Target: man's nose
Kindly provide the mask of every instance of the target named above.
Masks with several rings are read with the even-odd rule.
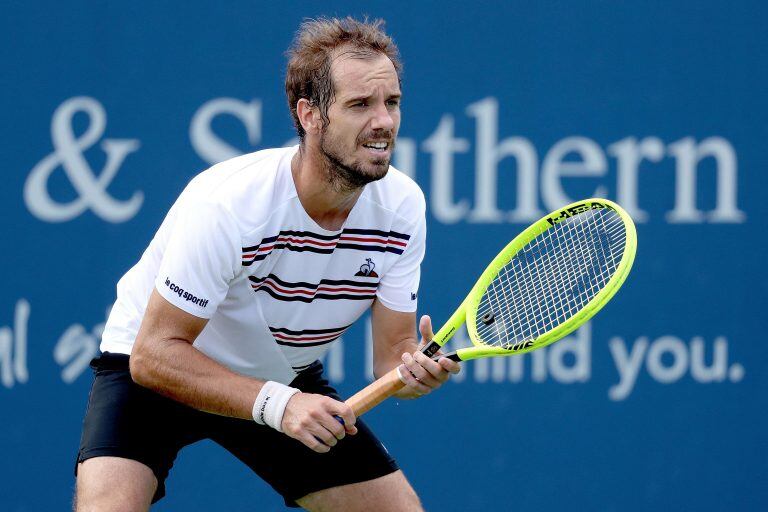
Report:
[[[381,104],[376,107],[374,118],[371,124],[371,128],[375,130],[392,130],[394,127],[394,120],[391,113],[385,104]]]

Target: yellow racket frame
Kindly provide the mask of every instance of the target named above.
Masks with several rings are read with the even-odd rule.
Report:
[[[637,238],[635,226],[629,214],[614,202],[605,199],[593,198],[572,203],[540,219],[518,235],[498,254],[481,275],[463,302],[439,331],[435,335],[432,341],[443,346],[465,322],[470,339],[474,346],[456,350],[457,359],[464,361],[484,357],[513,355],[532,351],[552,343],[567,335],[585,323],[601,309],[613,296],[624,282],[633,264],[637,245]],[[623,222],[626,233],[625,247],[617,269],[602,289],[579,311],[572,317],[537,338],[518,345],[511,349],[484,344],[476,330],[477,320],[476,316],[479,304],[487,288],[506,264],[513,258],[515,254],[544,232],[563,220],[588,210],[607,208],[618,213]]]

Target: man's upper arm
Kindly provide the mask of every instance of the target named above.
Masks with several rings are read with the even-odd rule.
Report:
[[[143,345],[164,340],[181,340],[192,344],[205,326],[208,320],[188,313],[168,301],[154,289],[151,294],[134,348],[141,350]]]
[[[166,243],[155,281],[132,352],[131,370],[142,368],[149,361],[162,361],[159,350],[178,342],[193,343],[228,292],[229,284],[239,267],[239,231],[230,214],[217,204],[190,197],[181,203]]]
[[[372,325],[374,360],[374,370],[377,376],[391,369],[384,367],[378,368],[379,365],[387,365],[388,361],[399,361],[401,355],[405,352],[413,352],[417,346],[416,323],[416,312],[401,312],[390,309],[377,300],[373,305],[371,310],[372,314],[371,319]]]
[[[174,343],[184,342],[191,345],[209,321],[193,315],[172,304],[159,294],[157,290],[153,289],[131,353],[130,363],[132,377],[138,382],[143,382],[150,367],[154,368],[163,358],[159,355],[163,348]]]
[[[231,215],[222,206],[201,200],[190,199],[183,204],[174,224],[164,251],[155,282],[155,291],[171,304],[184,311],[199,318],[211,318],[228,291],[230,283],[240,269],[241,243],[238,227]]]
[[[397,255],[396,261],[383,275],[377,290],[377,302],[384,303],[390,310],[413,312],[417,309],[417,296],[420,279],[420,266],[425,255],[426,225],[423,198],[420,194],[414,206],[415,211],[410,214],[407,218],[416,220],[408,227],[397,228],[403,231],[402,235],[408,235],[407,245],[402,253]]]

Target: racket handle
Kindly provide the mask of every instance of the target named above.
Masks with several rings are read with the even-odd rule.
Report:
[[[344,402],[352,408],[356,416],[360,416],[371,409],[396,392],[406,385],[400,379],[397,368],[395,368],[364,388]]]
[[[425,354],[428,357],[432,358],[443,346],[434,341],[432,341],[422,348],[421,352]]]

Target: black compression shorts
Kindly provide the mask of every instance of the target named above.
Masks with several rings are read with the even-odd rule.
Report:
[[[348,435],[326,454],[316,453],[299,442],[269,427],[247,420],[232,418],[200,412],[133,383],[128,368],[129,356],[105,353],[91,362],[95,377],[84,422],[77,462],[100,456],[115,456],[139,461],[149,467],[157,478],[158,484],[153,503],[165,495],[165,480],[180,449],[199,440],[210,439],[225,448],[248,466],[284,497],[286,505],[296,507],[296,500],[310,493],[332,487],[374,479],[395,472],[399,467],[381,443],[361,420],[357,419],[358,434]],[[305,392],[322,394],[339,400],[337,393],[322,376],[323,365],[316,361],[290,384]]]

